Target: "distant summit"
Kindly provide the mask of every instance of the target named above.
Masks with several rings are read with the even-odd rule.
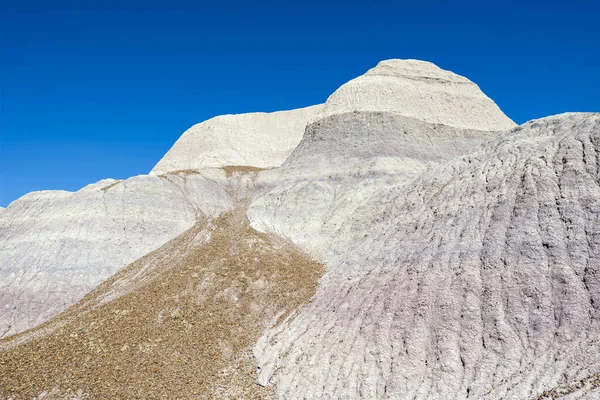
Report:
[[[428,61],[392,59],[383,61],[363,75],[356,78],[343,85],[329,97],[319,117],[323,117],[353,111],[366,111],[389,112],[420,119],[426,122],[448,125],[452,127],[478,130],[497,131],[507,130],[517,125],[507,117],[492,100],[483,93],[478,86],[465,77],[442,69]]]
[[[150,174],[156,175],[179,170],[200,170],[231,165],[242,165],[263,168],[271,168],[280,166],[301,140],[307,124],[333,115],[351,112],[385,112],[418,119],[428,123],[443,124],[454,128],[484,131],[503,131],[516,126],[478,86],[465,77],[442,69],[430,62],[415,60],[392,59],[383,61],[362,75],[344,84],[329,97],[325,104],[293,110],[268,113],[253,113],[218,116],[195,125],[186,131],[152,170]]]

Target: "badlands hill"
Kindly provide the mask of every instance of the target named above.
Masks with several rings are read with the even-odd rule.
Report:
[[[431,63],[417,60],[385,60],[363,75],[346,83],[330,96],[320,113],[319,118],[352,111],[381,112],[388,112],[416,118],[429,123],[446,125],[459,128],[493,131],[511,129],[516,125],[499,109],[495,103],[480,90],[478,86],[466,78],[442,69]]]
[[[217,117],[189,129],[147,176],[95,183],[75,193],[43,192],[28,194],[0,212],[0,335],[0,398],[268,398],[297,399],[599,399],[600,390],[600,114],[575,112],[515,125],[472,81],[423,61],[388,60],[339,88],[323,105],[287,112]]]
[[[322,106],[314,106],[301,109],[268,113],[255,113],[218,116],[194,126],[185,132],[173,146],[152,170],[151,174],[160,174],[178,170],[202,170],[206,168],[232,165],[237,166],[251,166],[259,168],[271,168],[280,166],[298,144],[302,138],[307,122],[315,117]]]
[[[232,201],[223,187],[198,175],[177,174],[160,177],[150,176],[133,177],[125,181],[105,180],[89,185],[75,193],[60,191],[47,191],[30,193],[13,202],[0,216],[0,240],[2,244],[0,260],[0,337],[20,332],[43,322],[74,303],[120,269],[158,247],[193,226],[198,218],[213,217],[231,208]]]

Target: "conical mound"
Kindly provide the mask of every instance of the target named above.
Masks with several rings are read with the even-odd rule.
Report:
[[[504,131],[517,126],[498,107],[495,103],[480,90],[478,86],[466,78],[449,71],[444,70],[429,62],[414,60],[391,59],[383,61],[363,75],[343,85],[329,97],[319,116],[322,117],[354,111],[365,112],[388,112],[419,119],[429,123],[443,124],[457,128],[491,131]]]

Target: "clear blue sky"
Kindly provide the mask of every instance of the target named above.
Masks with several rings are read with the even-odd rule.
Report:
[[[44,189],[74,190],[105,177],[123,178],[148,172],[188,126],[219,114],[289,109],[323,102],[338,86],[387,58],[414,58],[427,60],[474,80],[516,123],[566,111],[600,111],[600,7],[597,1],[534,2],[512,1],[304,1],[300,2],[222,1],[206,3],[199,1],[51,1],[3,0],[0,6],[0,205],[5,206],[26,192]]]

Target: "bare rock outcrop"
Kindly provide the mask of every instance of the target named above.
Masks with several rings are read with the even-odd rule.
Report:
[[[266,113],[253,113],[218,116],[193,126],[185,132],[152,170],[151,174],[160,174],[178,170],[196,170],[201,171],[205,169],[226,166],[252,166],[260,168],[270,168],[280,166],[301,140],[308,120],[313,119],[322,106],[313,106],[295,110]]]
[[[274,383],[281,398],[525,399],[533,398],[558,385],[573,385],[572,396],[585,396],[585,385],[576,386],[600,371],[600,143],[600,114],[565,114],[528,123],[492,140],[478,151],[437,166],[414,181],[380,189],[350,215],[339,234],[352,236],[328,261],[329,268],[312,303],[297,315],[262,338],[255,348],[262,384]]]
[[[420,120],[389,113],[356,113],[337,114],[317,121],[308,126],[303,140],[281,168],[261,174],[257,183],[271,189],[254,201],[249,209],[248,214],[253,227],[261,231],[274,232],[299,244],[316,256],[324,258],[333,241],[346,243],[357,232],[345,232],[342,236],[340,230],[349,216],[379,190],[411,181],[443,162],[473,151],[495,135],[487,131],[457,129],[443,125],[433,125]]]
[[[322,117],[354,111],[371,112],[389,112],[420,119],[426,122],[442,124],[459,128],[495,131],[503,131],[517,126],[498,107],[493,101],[482,92],[476,84],[464,77],[442,69],[432,63],[418,60],[391,59],[383,61],[363,75],[343,85],[329,97],[318,116]]]
[[[261,175],[260,183],[271,190],[252,204],[249,210],[249,217],[254,228],[274,232],[303,245],[316,256],[322,257],[332,240],[344,242],[347,238],[338,236],[339,229],[351,212],[362,204],[379,188],[410,181],[439,163],[470,152],[493,136],[516,125],[473,83],[463,77],[424,61],[391,59],[383,61],[363,75],[341,86],[326,102],[313,122],[308,125],[303,139],[281,168]]]

